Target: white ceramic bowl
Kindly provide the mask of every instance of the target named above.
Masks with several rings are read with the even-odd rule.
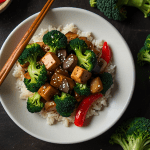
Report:
[[[116,73],[115,89],[113,92],[113,97],[109,101],[109,107],[107,107],[102,111],[101,111],[99,116],[94,116],[88,126],[80,128],[73,125],[69,127],[65,127],[60,123],[50,126],[46,124],[46,120],[42,118],[37,114],[32,114],[27,111],[26,106],[26,102],[19,99],[19,93],[15,87],[16,80],[12,75],[12,70],[2,85],[0,90],[1,92],[1,102],[5,110],[13,121],[21,128],[28,133],[33,136],[39,139],[50,142],[68,144],[82,142],[93,138],[100,135],[106,131],[115,124],[122,115],[126,109],[129,103],[133,93],[135,82],[135,72],[133,59],[130,51],[128,46],[125,41],[120,34],[111,24],[101,17],[89,11],[77,8],[65,8],[56,8],[49,11],[39,28],[47,28],[49,24],[54,26],[63,25],[74,23],[77,27],[83,31],[91,31],[96,39],[105,40],[108,42],[111,47],[113,52],[114,62],[117,66]],[[24,21],[15,28],[8,37],[4,43],[1,50],[0,67],[1,69],[10,54],[14,49],[19,41],[31,24],[37,15],[37,13]],[[37,29],[37,34],[39,31]]]

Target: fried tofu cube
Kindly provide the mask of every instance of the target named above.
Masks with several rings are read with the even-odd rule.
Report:
[[[31,76],[30,78],[29,72],[28,72],[24,74],[24,78],[29,79],[31,79]]]
[[[91,73],[84,69],[78,66],[76,66],[73,71],[71,75],[71,78],[77,82],[79,83],[83,83],[82,84],[87,82],[87,79],[88,81],[91,77],[92,73]]]
[[[44,109],[48,112],[54,110],[56,110],[56,103],[53,101],[48,101],[50,102],[46,102],[44,107],[46,108]]]
[[[71,77],[70,76],[67,70],[63,69],[60,65],[55,71],[55,73],[58,73],[63,75],[67,77]]]
[[[90,89],[91,93],[94,93],[92,94],[97,93],[98,93],[102,91],[103,89],[103,85],[101,80],[100,77],[97,77],[93,79],[90,84]]]
[[[26,63],[22,65],[19,63],[22,68],[27,68],[29,66],[29,62]]]
[[[70,78],[63,75],[55,72],[52,77],[50,83],[51,85],[55,87],[60,89],[62,91],[63,91],[63,87],[62,90],[61,89],[61,87],[63,83],[64,81],[65,83],[68,82],[69,87],[69,91],[73,90],[74,86],[75,86],[75,82]],[[67,85],[66,83],[65,85]]]
[[[59,59],[55,53],[51,52],[47,52],[42,58],[41,60],[44,64],[47,70],[52,71],[54,71],[61,63],[60,59]]]
[[[72,91],[74,89],[75,83],[71,78],[66,77],[67,83],[68,81],[70,91]]]
[[[51,99],[54,95],[58,94],[59,91],[52,86],[48,83],[45,83],[43,86],[42,85],[38,91],[39,95],[47,101],[50,101]]]
[[[68,38],[67,39],[68,42],[78,37],[79,36],[75,33],[69,31],[69,32],[64,35]]]
[[[78,102],[82,101],[86,96],[82,95],[83,96],[79,95],[76,91],[75,93],[75,98],[77,101]]]
[[[54,73],[55,72],[49,71],[47,69],[47,76],[50,81],[51,79],[51,78]]]

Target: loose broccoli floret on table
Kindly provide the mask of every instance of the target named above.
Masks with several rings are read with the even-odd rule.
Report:
[[[77,84],[74,86],[75,93],[76,91],[79,95],[83,96],[82,95],[88,96],[90,93],[90,87],[86,84],[75,83]]]
[[[144,48],[150,50],[150,34],[149,34],[146,39],[145,42],[144,46],[146,47]]]
[[[114,134],[112,134],[110,141],[111,144],[115,144],[115,143],[120,145],[121,147],[122,145],[123,150],[149,150],[150,148],[150,120],[143,117],[136,117],[138,118],[129,119],[129,120],[125,122],[117,128]]]
[[[32,92],[37,92],[40,87],[44,84],[47,78],[47,72],[45,66],[46,65],[41,65],[37,63],[37,60],[36,62],[38,56],[42,57],[44,54],[43,50],[41,49],[40,45],[39,45],[35,43],[34,44],[28,45],[26,47],[21,55],[18,60],[19,63],[23,65],[24,64],[27,62],[29,62],[28,71],[31,78],[32,79],[28,79],[24,78],[24,82],[28,90]]]
[[[53,30],[45,34],[43,38],[43,42],[49,46],[50,48],[49,52],[53,52],[56,53],[57,51],[57,50],[61,49],[65,49],[67,45],[67,39],[65,35],[59,31],[55,30]]]
[[[74,110],[75,108],[75,106],[77,102],[75,98],[69,94],[62,92],[60,97],[57,95],[54,96],[54,100],[56,104],[56,109],[59,114],[64,117],[69,117]]]
[[[144,47],[142,47],[137,56],[137,60],[138,64],[140,64],[142,66],[147,63],[150,63],[150,50],[149,50]]]
[[[39,92],[35,92],[35,94],[31,97],[29,97],[27,103],[27,107],[28,111],[32,113],[39,112],[41,111],[44,106],[44,103],[40,101],[41,96],[37,93]]]
[[[150,0],[90,0],[90,3],[91,7],[97,7],[100,11],[104,13],[104,15],[111,19],[122,21],[126,19],[127,18],[126,16],[127,12],[124,6],[130,6],[135,7],[142,11],[144,13],[144,17],[147,18],[149,15],[150,17]]]
[[[75,51],[73,52],[75,52],[78,59],[78,66],[79,66],[89,71],[93,71],[92,70],[94,67],[97,60],[96,61],[96,56],[94,52],[90,50],[87,50],[88,47],[86,43],[84,42],[86,41],[81,40],[78,38],[75,39],[70,41],[69,46],[70,44],[70,49],[73,50]]]
[[[103,90],[100,92],[103,94],[105,94],[109,88],[110,88],[113,83],[113,79],[111,74],[107,72],[102,73],[104,74],[100,74],[100,78],[102,82],[103,86]]]
[[[138,64],[140,64],[142,66],[147,63],[150,63],[150,34],[149,34],[146,39],[145,42],[145,44],[144,45],[138,53],[137,56],[137,60]]]

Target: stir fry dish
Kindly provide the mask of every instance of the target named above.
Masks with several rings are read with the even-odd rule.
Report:
[[[113,78],[110,73],[106,72],[106,68],[110,62],[112,58],[112,53],[110,48],[106,42],[103,43],[102,49],[98,48],[90,41],[85,37],[79,37],[77,33],[69,32],[65,34],[57,30],[52,30],[43,35],[43,42],[37,42],[28,44],[19,58],[18,61],[20,65],[24,71],[24,79],[23,81],[28,91],[33,92],[32,96],[28,97],[27,102],[27,108],[30,113],[34,113],[42,111],[51,112],[49,111],[57,112],[60,116],[65,117],[70,117],[74,112],[74,124],[79,127],[83,126],[86,115],[89,108],[91,107],[92,103],[102,97],[113,84]]]

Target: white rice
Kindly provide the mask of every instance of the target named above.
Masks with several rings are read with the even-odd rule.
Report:
[[[88,40],[92,42],[95,46],[101,49],[103,45],[104,41],[96,40],[93,37],[91,32],[83,32],[77,28],[74,24],[67,24],[64,28],[61,24],[58,28],[53,27],[49,25],[48,28],[49,29],[41,29],[40,33],[32,38],[31,42],[42,42],[43,35],[52,30],[58,30],[65,34],[70,31],[78,34],[79,37],[87,37]],[[59,121],[63,123],[64,126],[68,127],[70,123],[74,123],[75,115],[75,110],[70,117],[63,117],[59,115],[56,111],[47,112],[43,109],[39,114],[39,115],[47,120],[47,124],[51,125],[55,124],[55,122]],[[26,99],[34,94],[33,93],[27,90],[25,86],[23,81],[24,79],[24,71],[21,66],[17,63],[16,62],[14,69],[13,76],[17,78],[16,85],[20,92],[20,99],[28,100]],[[99,110],[100,112],[103,108],[108,106],[108,100],[111,96],[111,90],[114,86],[113,84],[110,89],[106,92],[104,96],[100,98],[92,104],[87,113],[86,118],[88,118],[91,116],[95,115],[99,115]],[[110,75],[111,73],[114,80],[115,70],[116,66],[111,63],[113,62],[110,62],[105,71],[110,73]]]

